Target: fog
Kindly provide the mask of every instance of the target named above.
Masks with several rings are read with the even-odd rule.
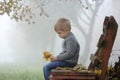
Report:
[[[70,19],[72,27],[72,32],[74,33],[78,40],[81,48],[80,51],[79,63],[88,66],[90,62],[90,54],[95,52],[97,48],[96,45],[100,36],[102,33],[103,23],[105,16],[114,16],[119,26],[120,22],[120,15],[119,17],[120,11],[120,4],[119,6],[120,1],[118,0],[112,1],[114,0],[101,0],[95,3],[91,3],[91,5],[87,5],[91,8],[87,9],[83,8],[80,3],[77,2],[77,0],[73,1],[59,0],[54,0],[50,1],[47,1],[45,5],[45,10],[47,14],[49,17],[44,16],[46,15],[39,16],[38,14],[35,18],[35,24],[29,24],[25,22],[17,22],[13,20],[10,19],[7,14],[3,15],[0,15],[0,66],[3,66],[7,64],[11,65],[26,66],[33,66],[37,67],[42,66],[50,61],[45,61],[42,54],[44,51],[48,51],[55,55],[59,54],[61,50],[61,46],[62,40],[57,35],[54,30],[54,25],[57,19],[63,17]],[[120,46],[120,38],[119,33],[120,35],[120,30],[118,27],[118,32],[116,38],[113,48],[113,50],[117,50],[118,51],[114,53],[119,53]],[[119,54],[115,56],[117,57],[120,56]],[[111,58],[111,60],[115,60],[113,59]]]

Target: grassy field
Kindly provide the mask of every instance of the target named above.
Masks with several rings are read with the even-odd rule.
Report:
[[[43,77],[42,68],[38,68],[32,67],[32,68],[18,67],[0,67],[0,80],[44,80]]]

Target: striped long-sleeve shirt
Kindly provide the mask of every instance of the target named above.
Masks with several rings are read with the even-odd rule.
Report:
[[[57,56],[58,60],[60,60],[72,63],[73,64],[77,64],[78,63],[79,55],[80,47],[78,42],[76,38],[72,32],[71,31],[65,39],[64,38],[63,47],[62,45],[63,49],[62,52]]]

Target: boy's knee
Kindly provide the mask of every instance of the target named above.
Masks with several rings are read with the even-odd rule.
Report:
[[[44,67],[43,65],[43,70],[46,70],[47,69],[46,64]]]
[[[46,64],[44,67],[43,65],[43,70],[49,70],[49,68]]]

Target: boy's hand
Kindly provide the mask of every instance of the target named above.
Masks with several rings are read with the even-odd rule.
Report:
[[[56,57],[52,55],[51,58],[52,63],[53,61],[57,61],[57,57]]]

